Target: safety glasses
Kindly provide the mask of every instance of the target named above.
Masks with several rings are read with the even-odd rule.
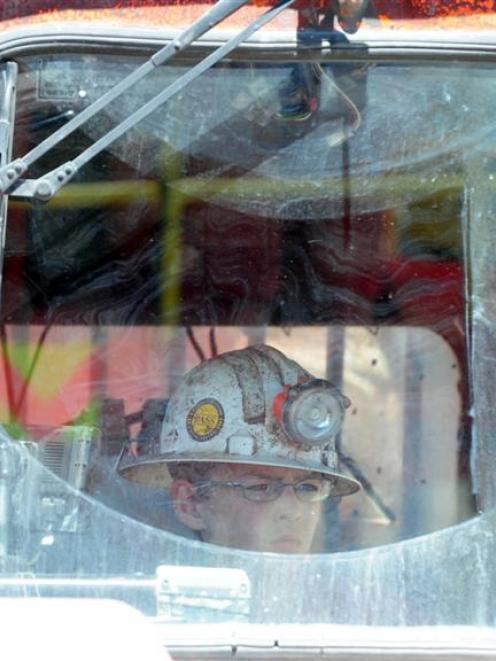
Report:
[[[197,488],[204,494],[212,488],[221,487],[219,488],[239,489],[245,499],[254,502],[268,502],[273,501],[280,497],[286,487],[291,487],[298,499],[303,502],[316,502],[325,500],[333,495],[333,485],[331,481],[323,478],[309,478],[294,482],[285,482],[281,480],[260,478],[251,478],[241,481],[206,481],[197,484]]]

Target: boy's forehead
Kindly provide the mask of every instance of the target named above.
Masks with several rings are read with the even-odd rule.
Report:
[[[229,464],[220,464],[214,468],[213,474],[216,478],[220,478],[224,479],[228,478],[253,477],[253,476],[280,479],[287,481],[294,481],[303,479],[312,476],[316,477],[320,474],[309,471],[289,468],[271,466],[234,464]]]

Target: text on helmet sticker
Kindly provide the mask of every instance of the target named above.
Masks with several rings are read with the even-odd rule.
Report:
[[[187,416],[186,424],[188,432],[193,439],[200,442],[209,440],[218,434],[224,425],[224,412],[220,403],[214,399],[203,399],[194,406],[189,412]]]

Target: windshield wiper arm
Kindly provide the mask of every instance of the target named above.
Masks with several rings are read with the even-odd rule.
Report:
[[[70,121],[52,134],[24,156],[0,167],[0,194],[5,193],[13,186],[32,164],[124,92],[128,90],[157,67],[162,65],[177,53],[183,50],[193,42],[243,6],[248,4],[249,0],[219,0],[216,4],[170,43],[163,47],[148,60],[80,113]]]
[[[198,77],[217,63],[244,41],[294,2],[296,0],[283,0],[255,20],[247,27],[196,65],[122,122],[108,132],[74,159],[56,168],[37,180],[28,180],[22,181],[12,187],[10,194],[17,198],[30,198],[34,197],[42,201],[48,201],[61,188],[89,161],[142,120],[151,114],[164,103]]]

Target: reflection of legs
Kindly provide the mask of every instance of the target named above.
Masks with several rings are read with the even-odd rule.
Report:
[[[291,65],[287,80],[279,87],[279,104],[278,118],[290,122],[304,122],[318,112],[321,121],[340,120],[340,129],[330,135],[328,141],[331,146],[336,146],[353,135],[358,129],[361,123],[361,114],[366,102],[366,86],[368,66],[362,64],[323,63],[306,63]]]
[[[319,90],[320,78],[314,66],[310,64],[304,64],[297,64],[291,67],[288,80],[279,88],[280,105],[280,109],[278,114],[281,119],[292,121],[301,121],[306,119],[319,108]]]
[[[335,108],[326,108],[327,112],[331,111],[332,115],[345,117],[351,113],[353,117],[350,121],[352,132],[356,131],[360,123],[360,111],[365,105],[365,92],[366,68],[361,63],[353,64],[323,62],[319,63],[308,62],[291,65],[288,81],[279,88],[280,103],[279,118],[291,121],[304,121],[318,110],[321,103],[321,86],[323,76],[334,89],[333,95],[337,103]],[[336,17],[343,31],[353,33],[357,31],[369,0],[336,0],[332,3],[325,3],[323,7],[319,2],[298,11],[298,28],[297,33],[300,50],[321,48],[325,41],[332,49],[336,46],[350,44],[346,35],[335,27]]]

